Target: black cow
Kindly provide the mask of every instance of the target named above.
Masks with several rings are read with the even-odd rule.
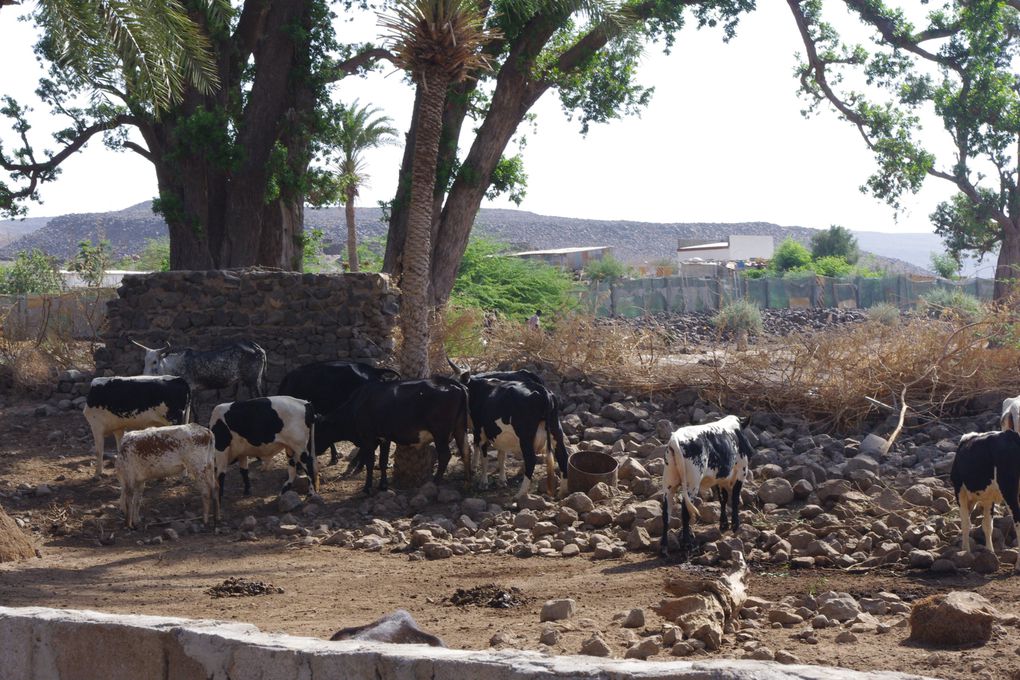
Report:
[[[471,422],[475,445],[479,450],[477,485],[487,487],[486,457],[489,446],[497,450],[499,461],[499,483],[506,484],[505,459],[507,452],[521,453],[524,464],[524,478],[516,496],[522,496],[530,491],[538,452],[544,451],[547,471],[547,492],[555,496],[552,467],[554,455],[561,474],[566,480],[567,468],[567,455],[556,396],[538,381],[511,381],[490,377],[477,377],[463,371],[461,381],[468,387]]]
[[[438,461],[435,481],[440,482],[446,470],[451,456],[449,441],[454,439],[470,480],[470,459],[466,444],[468,416],[468,397],[466,388],[455,380],[439,377],[429,379],[370,382],[357,389],[346,402],[317,422],[319,441],[352,441],[359,449],[359,463],[366,467],[365,493],[371,493],[376,448],[380,447],[380,490],[388,489],[387,473],[389,444],[416,446],[434,442]]]
[[[973,508],[978,505],[982,508],[983,518],[982,523],[986,548],[993,552],[992,535],[992,512],[995,502],[1005,502],[1009,509],[1020,538],[1020,451],[1020,435],[1014,430],[963,434],[953,462],[950,477],[960,507],[962,546],[965,551],[970,552],[970,521]],[[1016,566],[1020,572],[1020,559]]]
[[[107,434],[114,434],[119,452],[124,431],[156,426],[177,425],[188,423],[191,403],[189,384],[182,378],[170,376],[134,376],[130,377],[100,377],[92,380],[83,413],[91,429],[94,439],[96,454],[95,478],[102,476],[103,440]]]
[[[171,352],[169,343],[163,348],[153,349],[131,340],[146,351],[142,375],[175,375],[185,378],[193,389],[222,389],[238,383],[244,383],[249,392],[249,397],[261,397],[263,393],[262,385],[265,374],[267,361],[265,350],[255,342],[246,340],[213,350],[199,351],[188,348]]]
[[[690,525],[691,517],[697,518],[699,514],[691,499],[699,494],[702,489],[714,487],[721,506],[720,515],[720,528],[723,532],[729,528],[727,513],[727,499],[732,498],[732,529],[735,534],[740,528],[739,513],[740,494],[744,480],[750,479],[749,460],[754,451],[744,434],[739,417],[731,415],[710,423],[681,427],[672,434],[668,442],[663,475],[662,513],[663,523],[660,551],[663,556],[668,555],[668,534],[671,510],[676,515],[676,498],[678,491],[684,500],[681,509],[682,520],[681,543],[685,550],[696,543]]]
[[[332,412],[349,399],[357,389],[366,383],[374,381],[378,382],[399,379],[399,374],[391,369],[379,368],[362,363],[343,361],[325,361],[303,365],[287,373],[280,384],[277,394],[291,396],[311,402],[318,415],[324,415]],[[314,445],[314,454],[319,455],[328,448],[331,452],[330,465],[336,465],[339,457],[334,441],[328,439],[325,433],[320,429]],[[358,456],[353,456],[352,461],[358,460]]]
[[[314,437],[316,417],[312,405],[306,401],[287,396],[273,396],[219,404],[212,411],[209,429],[213,432],[215,464],[219,487],[219,496],[223,495],[226,468],[238,459],[244,483],[244,495],[252,495],[248,469],[248,458],[270,459],[283,449],[288,453],[288,478],[281,491],[281,495],[292,487],[299,467],[303,467],[311,479],[313,489],[318,492],[318,476],[310,447]]]

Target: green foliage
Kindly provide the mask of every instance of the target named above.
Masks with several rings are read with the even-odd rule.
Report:
[[[325,237],[325,231],[319,228],[304,229],[301,242],[303,257],[302,256],[303,271],[308,272],[321,272],[325,267],[323,255],[323,248]]]
[[[901,313],[899,308],[895,305],[890,303],[883,302],[870,307],[867,311],[867,315],[870,320],[885,326],[894,326],[899,324],[901,319]]]
[[[111,258],[109,241],[103,240],[96,245],[86,240],[81,240],[78,245],[78,251],[67,264],[68,269],[79,274],[89,287],[101,287],[106,270],[110,267]]]
[[[383,261],[386,248],[386,236],[362,240],[357,244],[357,251],[360,270],[363,272],[378,273],[382,270]]]
[[[629,269],[622,263],[610,254],[606,254],[600,259],[591,261],[584,267],[584,274],[588,280],[601,283],[606,282],[612,282],[624,277]]]
[[[839,257],[851,265],[857,263],[859,256],[859,251],[857,239],[849,229],[838,225],[831,225],[828,230],[818,232],[811,237],[811,255],[817,262],[820,258],[833,257]]]
[[[149,239],[137,257],[126,257],[115,263],[111,268],[135,271],[170,271],[170,245],[168,237],[167,238]]]
[[[979,299],[955,287],[951,289],[942,287],[936,287],[921,296],[920,306],[928,311],[929,315],[945,318],[971,318],[983,311],[983,305]]]
[[[721,331],[726,331],[734,333],[745,331],[749,334],[756,334],[761,332],[763,325],[760,309],[752,303],[745,300],[737,300],[724,305],[713,318],[713,324]]]
[[[745,278],[754,280],[759,279],[763,279],[769,276],[771,273],[768,269],[762,268],[747,268],[740,271]]]
[[[469,242],[460,266],[451,299],[454,305],[462,307],[473,307],[511,317],[528,317],[538,308],[546,312],[562,310],[574,306],[574,301],[570,294],[574,284],[569,275],[552,266],[505,255],[509,249],[506,245],[481,237],[473,237]]]
[[[936,253],[932,252],[930,256],[930,261],[933,269],[938,276],[948,279],[953,279],[958,277],[958,273],[961,267],[961,263],[951,252],[941,253]]]
[[[854,271],[855,267],[842,256],[829,255],[829,256],[815,258],[810,266],[815,273],[822,276],[831,277],[843,277],[850,276]]]
[[[787,271],[803,267],[811,263],[811,254],[803,245],[791,238],[786,238],[775,251],[769,266],[772,271],[780,274]]]
[[[63,282],[57,270],[55,261],[40,250],[34,249],[28,252],[24,251],[19,252],[13,264],[0,269],[0,294],[52,294],[59,293],[63,288]]]

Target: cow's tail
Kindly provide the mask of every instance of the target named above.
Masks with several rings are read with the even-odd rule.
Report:
[[[692,519],[696,520],[700,517],[700,513],[692,502],[691,495],[698,492],[688,489],[689,479],[683,464],[683,457],[678,444],[673,439],[668,444],[669,453],[673,460],[672,461],[678,472],[680,477],[680,492],[682,500]]]
[[[259,397],[268,395],[267,384],[267,355],[264,349],[257,342],[250,340],[244,340],[243,343],[252,351],[256,354],[259,359],[260,369],[257,377],[255,386],[258,392]]]
[[[549,406],[546,419],[547,451],[555,451],[557,465],[562,475],[566,477],[568,473],[567,453],[564,435],[560,421],[558,399],[551,391],[547,391]],[[555,449],[551,448],[555,441]]]
[[[319,481],[317,467],[315,428],[317,417],[313,406],[309,401],[306,405],[306,412],[305,419],[309,432],[309,439],[306,445],[307,457],[306,461],[307,467],[306,471],[311,481],[313,490],[318,494],[319,488]]]
[[[742,430],[738,428],[735,432],[737,440],[739,452],[744,461],[745,474],[744,481],[750,482],[753,481],[753,475],[750,466],[750,460],[756,452],[750,442],[744,434]]]

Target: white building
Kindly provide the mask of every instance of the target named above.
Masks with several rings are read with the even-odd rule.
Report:
[[[727,241],[711,242],[701,242],[683,239],[678,242],[677,257],[680,264],[687,262],[718,262],[745,261],[755,259],[771,259],[774,253],[773,237],[769,235],[730,235]]]

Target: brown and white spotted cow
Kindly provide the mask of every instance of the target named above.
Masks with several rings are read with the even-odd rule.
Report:
[[[219,515],[219,502],[213,450],[213,433],[208,429],[196,424],[149,428],[124,434],[116,464],[116,472],[121,484],[120,504],[125,516],[125,523],[128,528],[134,528],[139,519],[142,495],[146,481],[174,476],[184,472],[194,480],[202,496],[204,522],[208,523],[211,503],[214,509],[214,521]]]

